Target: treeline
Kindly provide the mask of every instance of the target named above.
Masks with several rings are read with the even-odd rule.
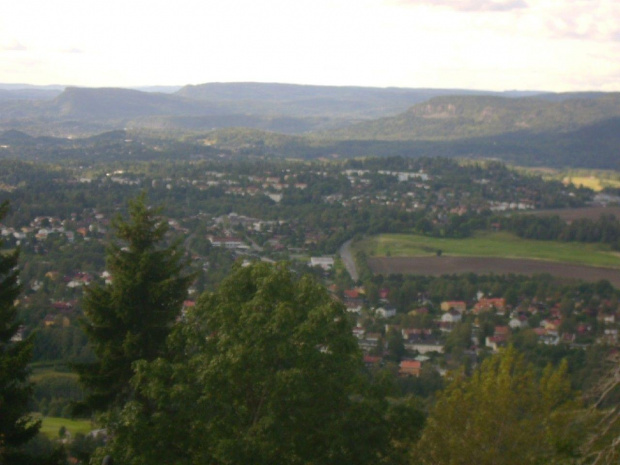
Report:
[[[602,215],[596,220],[585,218],[577,219],[569,223],[565,221],[558,216],[518,215],[501,220],[502,227],[516,234],[520,237],[539,240],[554,240],[572,242],[583,242],[594,243],[598,242],[611,245],[614,250],[620,250],[620,221],[613,215]]]
[[[507,304],[515,306],[524,299],[533,300],[545,303],[551,301],[560,301],[564,299],[579,301],[583,307],[595,307],[608,300],[617,302],[620,297],[620,291],[604,280],[595,283],[573,282],[558,279],[548,274],[540,274],[532,276],[511,274],[507,275],[478,275],[474,273],[465,273],[437,277],[422,275],[413,275],[393,274],[386,276],[378,274],[363,282],[371,290],[366,292],[372,296],[374,288],[389,288],[390,300],[401,314],[410,311],[416,303],[427,301],[432,305],[436,305],[445,300],[462,300],[470,303],[476,301],[478,292],[488,296],[504,297]],[[358,252],[358,264],[362,262],[363,252]]]

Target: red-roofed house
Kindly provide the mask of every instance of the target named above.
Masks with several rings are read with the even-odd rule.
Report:
[[[399,374],[403,376],[419,376],[421,372],[421,368],[422,364],[419,360],[404,360],[400,362],[399,369]]]
[[[358,299],[360,296],[360,294],[358,290],[356,289],[346,289],[348,290],[344,290],[344,296],[345,298],[354,299]]]
[[[472,311],[476,314],[483,312],[490,311],[494,309],[500,313],[504,313],[506,306],[506,302],[504,298],[481,298],[474,306]]]
[[[442,311],[446,312],[452,309],[462,313],[466,311],[466,303],[463,301],[443,301],[445,302],[441,302],[440,307]]]

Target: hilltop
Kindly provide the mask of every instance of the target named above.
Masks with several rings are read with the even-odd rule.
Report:
[[[316,86],[261,83],[212,83],[181,87],[158,87],[147,90],[110,88],[16,88],[0,84],[0,131],[18,130],[32,136],[81,137],[117,130],[152,133],[171,139],[191,137],[198,141],[207,140],[216,147],[264,156],[309,158],[324,157],[397,156],[411,157],[434,156],[501,159],[518,165],[620,169],[617,147],[620,143],[620,93],[583,92],[558,94],[535,92],[488,92],[453,89],[416,89]]]

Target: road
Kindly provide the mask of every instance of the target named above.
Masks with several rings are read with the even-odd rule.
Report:
[[[347,240],[339,249],[339,254],[342,260],[345,267],[353,280],[353,281],[357,282],[359,278],[354,259],[351,253],[351,240]]]

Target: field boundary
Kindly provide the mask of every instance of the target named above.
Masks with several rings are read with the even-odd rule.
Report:
[[[514,258],[483,257],[445,256],[425,256],[421,257],[396,257],[368,258],[368,263],[374,274],[388,274],[395,273],[439,276],[449,274],[473,273],[480,274],[521,274],[530,275],[546,273],[563,278],[572,279],[579,279],[593,282],[601,280],[607,280],[616,287],[620,287],[620,270],[609,268],[562,263],[545,260]]]

